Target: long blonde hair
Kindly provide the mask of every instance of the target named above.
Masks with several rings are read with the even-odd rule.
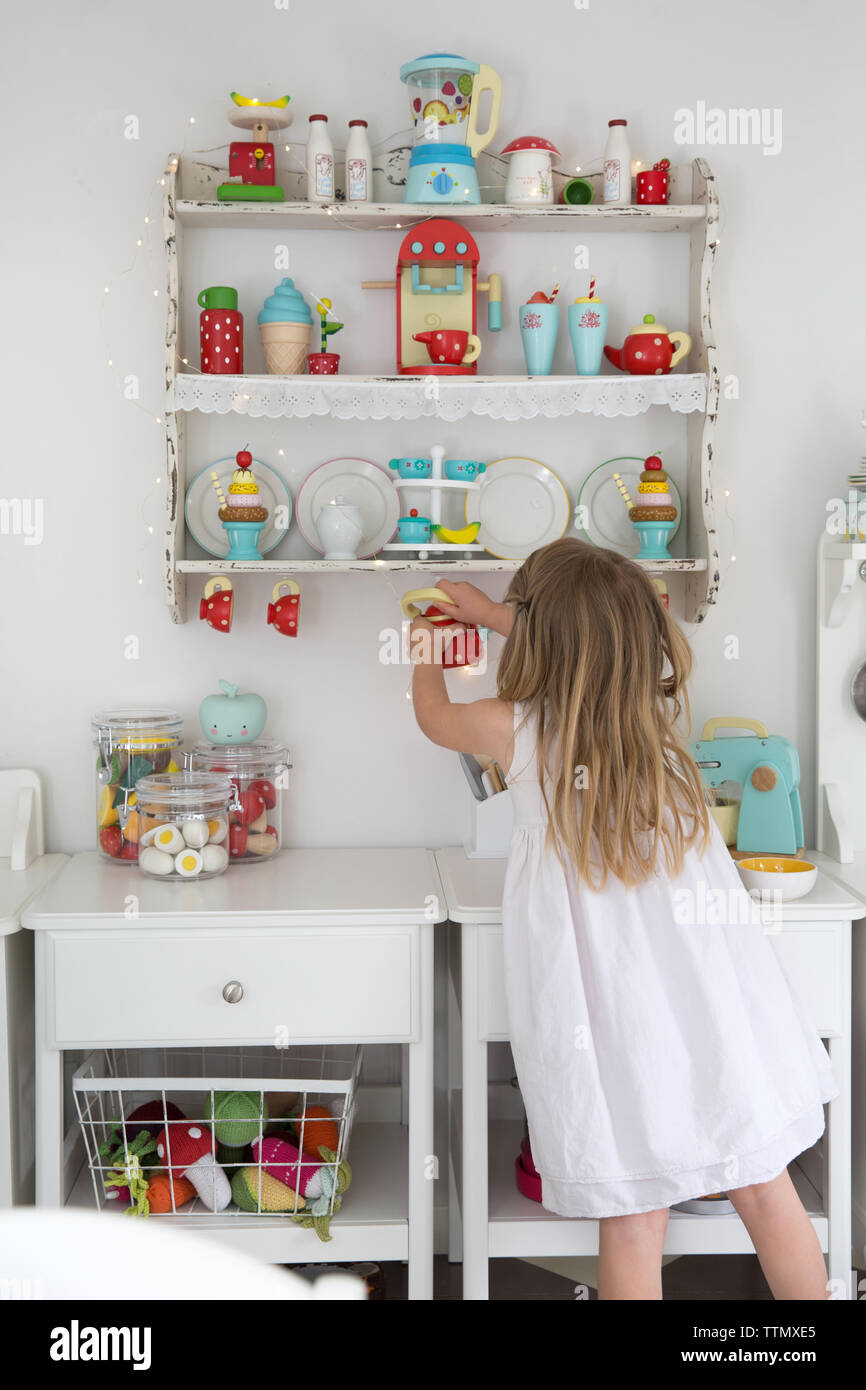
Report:
[[[527,717],[536,717],[539,775],[549,819],[548,840],[561,860],[567,854],[591,887],[602,888],[609,874],[633,886],[653,876],[661,849],[668,872],[677,875],[688,847],[709,841],[710,820],[699,771],[677,736],[676,725],[688,712],[687,680],[693,663],[690,647],[663,605],[648,575],[636,564],[614,552],[564,538],[532,553],[512,578],[505,599],[515,607],[515,620],[498,665],[498,694],[503,700],[522,702]]]

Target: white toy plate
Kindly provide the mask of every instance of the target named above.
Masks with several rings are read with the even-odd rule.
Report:
[[[576,509],[576,525],[595,546],[611,549],[630,557],[636,556],[640,548],[640,541],[633,524],[629,519],[629,510],[618,489],[612,473],[618,472],[633,502],[638,502],[638,487],[644,460],[641,456],[619,456],[598,466],[585,478],[578,495]],[[676,525],[671,538],[677,534],[682,520],[682,502],[677,486],[668,474],[669,489],[677,514]]]
[[[492,556],[507,559],[524,559],[536,549],[563,537],[569,524],[570,504],[566,489],[557,475],[543,463],[522,457],[509,457],[491,463],[481,478],[478,490],[467,495],[465,507],[466,522],[481,521],[477,539]]]
[[[320,542],[315,522],[321,508],[339,496],[347,503],[357,506],[362,514],[364,533],[358,549],[358,558],[368,558],[376,554],[395,535],[400,514],[399,496],[389,473],[373,462],[356,458],[337,458],[321,464],[309,474],[302,484],[297,497],[297,517],[299,528],[310,545],[322,555],[325,549]]]
[[[197,474],[187,491],[185,505],[185,517],[188,530],[199,546],[211,555],[224,558],[230,549],[228,536],[218,516],[220,504],[210,476],[212,471],[216,471],[224,493],[228,498],[228,488],[238,464],[233,456],[209,464]],[[268,518],[260,537],[258,551],[262,556],[274,548],[288,531],[292,514],[292,500],[287,485],[279,474],[268,465],[254,458],[251,467],[259,488],[261,503],[268,511]],[[278,518],[282,525],[277,524],[277,508],[287,508],[287,513]]]

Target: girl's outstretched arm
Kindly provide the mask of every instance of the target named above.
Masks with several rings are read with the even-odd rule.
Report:
[[[465,753],[487,753],[497,761],[504,770],[509,769],[513,754],[513,705],[495,698],[489,698],[467,703],[452,703],[449,697],[442,667],[436,656],[434,637],[441,636],[430,624],[418,618],[412,626],[411,643],[414,664],[412,693],[413,705],[419,727],[430,740],[442,747]]]

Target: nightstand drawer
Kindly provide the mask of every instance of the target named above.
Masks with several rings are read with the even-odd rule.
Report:
[[[271,1042],[282,1047],[301,1041],[408,1041],[417,1037],[417,928],[409,926],[392,929],[294,928],[283,933],[196,932],[185,935],[167,931],[67,932],[51,934],[53,998],[46,1001],[47,1043],[64,1047],[101,1043],[139,1045],[166,1043]]]

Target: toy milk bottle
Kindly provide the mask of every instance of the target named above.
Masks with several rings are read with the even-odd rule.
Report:
[[[632,201],[631,188],[631,157],[626,130],[627,124],[626,120],[619,118],[609,121],[609,134],[603,157],[603,201],[605,205],[622,206],[630,205]]]
[[[334,151],[327,127],[328,119],[326,115],[317,114],[310,117],[310,128],[307,145],[306,161],[307,175],[307,201],[323,204],[333,202],[335,197],[334,178]]]
[[[238,295],[236,289],[225,286],[214,286],[201,291],[198,296],[198,302],[202,309],[200,320],[201,372],[207,374],[240,374],[244,373],[243,348],[243,316],[238,310]]]
[[[372,152],[367,133],[367,122],[359,119],[349,120],[349,138],[346,150],[346,199],[350,202],[361,202],[370,201],[372,194]]]

